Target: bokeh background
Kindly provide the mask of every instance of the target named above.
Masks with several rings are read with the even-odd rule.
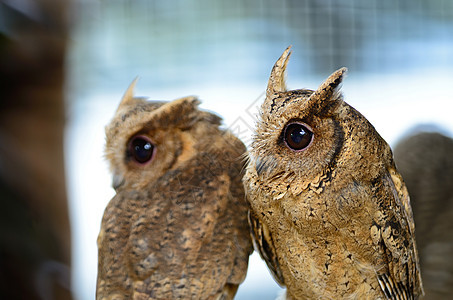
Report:
[[[342,86],[346,101],[364,114],[391,145],[414,130],[438,131],[448,136],[453,130],[453,4],[452,0],[311,0],[261,1],[179,0],[165,1],[149,0],[79,0],[67,1],[0,0],[0,27],[4,45],[25,39],[24,48],[34,49],[39,45],[52,56],[55,46],[42,39],[31,39],[37,23],[44,23],[41,30],[61,38],[62,74],[46,75],[46,61],[42,59],[36,82],[41,83],[43,75],[60,78],[61,96],[65,117],[59,124],[64,124],[64,136],[60,138],[64,159],[66,185],[72,245],[72,259],[63,263],[71,268],[73,297],[80,300],[94,299],[97,262],[96,240],[104,208],[115,192],[110,187],[110,176],[107,163],[103,158],[104,127],[112,116],[126,88],[135,77],[140,77],[135,94],[153,99],[169,100],[188,95],[197,95],[202,101],[202,108],[211,110],[224,117],[224,126],[234,131],[245,143],[249,143],[257,108],[263,100],[263,95],[271,68],[286,47],[292,45],[293,53],[288,68],[288,88],[315,88],[332,72],[342,66],[348,67],[349,73]],[[258,255],[251,256],[248,277],[238,291],[237,299],[274,299],[281,292]],[[3,59],[4,78],[21,75],[8,59]],[[16,106],[15,111],[30,109],[27,103]],[[18,20],[27,19],[32,23],[25,28]],[[3,103],[15,101],[4,94]],[[24,79],[16,79],[18,87]]]

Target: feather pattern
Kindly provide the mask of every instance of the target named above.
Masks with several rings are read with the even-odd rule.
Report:
[[[245,175],[243,181],[251,211],[249,216],[255,247],[266,262],[276,281],[287,288],[286,299],[417,299],[423,295],[415,236],[415,228],[408,194],[404,183],[394,164],[390,147],[363,116],[344,101],[340,89],[347,69],[342,68],[333,73],[315,90],[287,90],[283,83],[290,52],[288,48],[271,70],[266,98],[262,106],[251,147]]]

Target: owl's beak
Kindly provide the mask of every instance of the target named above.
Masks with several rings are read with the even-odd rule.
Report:
[[[115,190],[115,191],[125,183],[125,181],[124,177],[115,172],[113,175],[112,180],[112,186]]]

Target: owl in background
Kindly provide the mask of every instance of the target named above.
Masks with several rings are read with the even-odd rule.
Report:
[[[255,245],[279,284],[287,288],[286,299],[416,299],[423,295],[414,230],[414,223],[407,189],[393,162],[391,149],[374,128],[360,113],[343,101],[340,86],[346,72],[345,68],[337,70],[314,91],[306,89],[287,90],[285,84],[285,71],[290,55],[289,47],[278,60],[272,69],[264,101],[257,123],[243,182],[251,208],[250,219]]]
[[[219,128],[222,119],[212,113],[198,109],[199,100],[191,96],[168,102],[159,102],[133,97],[134,81],[125,94],[111,122],[106,128],[106,154],[113,176],[113,184],[116,194],[110,201],[105,210],[98,239],[98,270],[96,299],[233,299],[239,285],[245,279],[249,256],[253,250],[249,232],[247,213],[248,209],[241,180],[243,168],[242,156],[246,149],[241,141],[229,132]]]
[[[394,149],[395,162],[405,181],[410,194],[415,219],[417,226],[416,238],[420,255],[420,263],[422,271],[422,276],[427,299],[451,299],[453,292],[453,177],[453,139],[440,133],[434,132],[419,132],[404,138],[398,142]]]

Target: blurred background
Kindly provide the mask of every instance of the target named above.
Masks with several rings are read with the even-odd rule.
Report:
[[[448,138],[453,130],[453,88],[453,0],[345,0],[251,1],[189,0],[169,1],[147,0],[0,0],[0,66],[1,70],[0,167],[2,213],[0,233],[0,299],[69,299],[69,283],[75,300],[94,299],[97,267],[96,241],[104,208],[114,193],[107,164],[103,157],[104,127],[110,120],[126,88],[137,75],[140,79],[136,88],[136,95],[162,100],[169,100],[188,95],[197,95],[202,101],[202,108],[214,111],[224,117],[224,126],[236,133],[245,143],[249,144],[257,107],[261,104],[271,68],[286,47],[292,45],[293,53],[288,69],[287,87],[315,89],[331,72],[343,66],[349,67],[349,75],[342,85],[346,101],[366,116],[384,138],[394,147],[400,140],[420,131],[439,132]],[[239,289],[237,299],[274,299],[281,292],[258,255],[254,254],[251,258],[247,279]],[[436,277],[451,283],[453,273],[444,271]],[[453,179],[441,176],[435,181],[453,183]],[[428,164],[422,153],[414,161]],[[23,289],[11,289],[18,282],[23,282]],[[442,283],[437,289],[446,290]],[[449,165],[439,163],[446,170]]]

